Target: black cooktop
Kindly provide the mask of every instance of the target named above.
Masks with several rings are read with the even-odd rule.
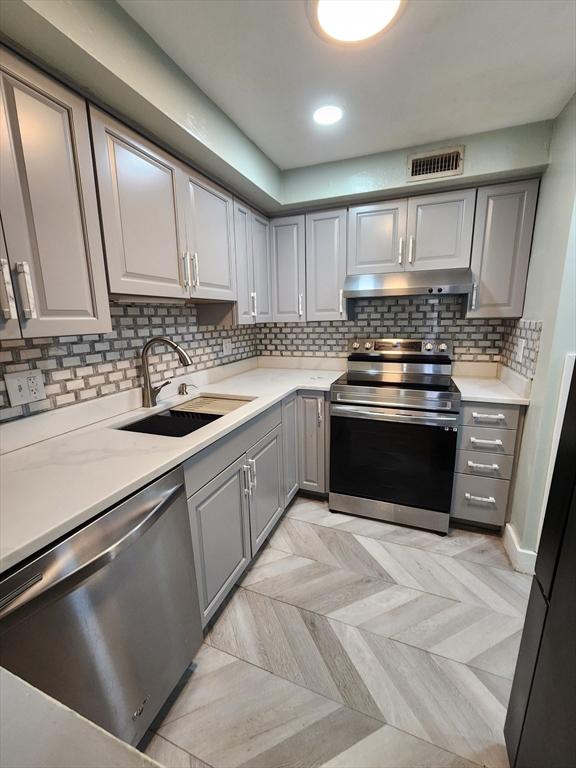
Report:
[[[360,380],[352,378],[349,373],[345,373],[335,381],[333,386],[340,385],[347,385],[357,387],[384,388],[383,389],[389,388],[418,391],[436,391],[441,392],[460,393],[452,378],[448,385],[439,384],[432,380],[428,383],[394,382],[383,382],[375,380]]]

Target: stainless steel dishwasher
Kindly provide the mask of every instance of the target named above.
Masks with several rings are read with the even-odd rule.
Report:
[[[127,742],[137,744],[191,662],[203,639],[183,474],[179,467],[79,529],[7,576],[0,582],[0,664]]]

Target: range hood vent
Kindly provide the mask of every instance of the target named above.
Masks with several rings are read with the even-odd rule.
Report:
[[[414,181],[424,179],[441,178],[463,174],[464,145],[458,146],[443,148],[423,153],[412,154],[408,156],[408,181]]]
[[[470,294],[473,289],[473,278],[472,271],[468,268],[461,269],[417,271],[382,274],[369,274],[348,276],[345,281],[343,294],[345,298],[360,298],[390,296],[432,295],[451,294]]]

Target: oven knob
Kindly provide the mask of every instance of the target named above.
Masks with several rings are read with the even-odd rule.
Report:
[[[366,341],[364,345],[365,349],[367,350],[371,349],[372,345],[371,342]]]
[[[359,349],[360,345],[359,342],[353,342],[352,347],[355,350]]]
[[[446,352],[447,350],[447,344],[443,343],[441,343],[438,348],[440,352]]]
[[[429,342],[425,344],[425,351],[433,351],[433,344]]]

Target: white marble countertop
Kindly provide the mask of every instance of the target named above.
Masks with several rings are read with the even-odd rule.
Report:
[[[479,402],[518,405],[529,405],[530,399],[521,395],[501,380],[497,378],[486,378],[454,375],[453,379],[461,394],[463,401],[472,402]]]
[[[231,413],[187,436],[178,438],[122,431],[115,428],[150,415],[154,410],[140,408],[84,428],[3,455],[0,459],[0,572],[10,568],[182,462],[295,391],[302,389],[328,391],[332,382],[341,375],[342,371],[262,368],[255,369],[199,388],[201,393],[245,396],[255,398]],[[190,398],[179,397],[162,402],[155,411],[164,410],[170,405]]]

